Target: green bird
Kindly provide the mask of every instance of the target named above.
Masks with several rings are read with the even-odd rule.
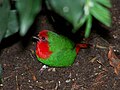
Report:
[[[44,64],[49,66],[56,67],[67,67],[72,65],[73,64],[76,57],[81,47],[82,48],[86,48],[90,45],[88,44],[80,44],[74,45],[76,44],[69,39],[68,38],[58,34],[51,31],[45,30],[43,30],[39,32],[38,36],[38,40],[36,46],[36,55],[38,60]]]

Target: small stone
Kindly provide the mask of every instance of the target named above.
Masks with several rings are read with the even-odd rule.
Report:
[[[71,82],[71,79],[69,79],[64,82],[68,83]]]
[[[113,35],[113,38],[116,39],[118,37],[115,35]]]
[[[28,82],[31,82],[29,79]]]
[[[98,73],[95,73],[95,75],[98,75]]]
[[[32,88],[34,87],[30,86],[28,87]]]
[[[4,84],[0,84],[0,87],[4,86],[2,85]]]
[[[59,80],[58,83],[59,87],[61,84],[61,82]]]
[[[72,81],[75,81],[75,79],[72,79]]]
[[[114,49],[113,51],[115,52],[118,51]]]
[[[119,50],[116,51],[119,52]]]
[[[102,67],[101,64],[98,68],[100,69]]]
[[[39,81],[36,81],[37,84]]]
[[[51,70],[54,72],[57,70],[54,68]]]

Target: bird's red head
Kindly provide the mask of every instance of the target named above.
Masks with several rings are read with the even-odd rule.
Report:
[[[50,51],[48,39],[48,30],[44,30],[40,31],[38,35],[39,39],[37,42],[36,53],[38,57],[44,59],[49,58],[52,53],[52,51]]]
[[[43,30],[39,32],[38,36],[41,41],[44,40],[48,40],[48,30]]]

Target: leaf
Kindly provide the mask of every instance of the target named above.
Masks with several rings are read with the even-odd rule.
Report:
[[[119,75],[120,73],[120,60],[115,54],[112,48],[113,47],[109,47],[108,57],[110,65],[115,68],[114,69],[115,74]]]
[[[14,10],[12,10],[9,15],[8,26],[5,36],[6,37],[7,37],[17,32],[18,32],[19,27],[18,24],[17,18],[16,15],[16,11]]]
[[[102,23],[109,27],[110,27],[112,19],[111,21],[111,15],[109,10],[97,3],[94,3],[94,6],[90,9],[90,13],[98,20]]]
[[[48,9],[52,9],[53,10],[60,15],[70,22],[74,27],[74,30],[78,29],[80,26],[84,24],[85,18],[83,20],[84,14],[84,10],[83,10],[85,2],[85,0],[75,0],[73,4],[73,0],[46,0],[46,2]]]
[[[85,15],[80,19],[80,20],[76,26],[75,25],[72,31],[74,33],[85,23],[87,18],[89,17]]]
[[[32,24],[35,18],[35,17],[41,9],[41,4],[42,0],[17,0],[16,2],[16,6],[18,10],[20,18],[20,34],[23,36],[26,34],[29,28]]]
[[[7,28],[9,16],[10,9],[9,0],[3,0],[2,5],[0,7],[0,43],[2,39],[5,35]]]
[[[92,18],[91,20],[89,16],[90,14],[91,16],[92,14],[91,19],[92,17],[93,16],[102,23],[106,25],[106,26],[110,26],[111,24],[111,15],[108,9],[104,7],[111,7],[111,5],[110,0],[75,0],[74,4],[73,1],[73,0],[46,0],[46,2],[48,9],[53,10],[60,15],[70,22],[73,26],[73,31],[72,29],[73,34],[75,32],[86,22],[87,24],[86,26],[85,37],[88,37],[90,33],[90,31],[92,24]]]
[[[89,37],[92,25],[92,17],[93,16],[89,15],[87,20],[85,32],[85,38],[88,38]]]
[[[112,6],[110,0],[94,0],[99,3],[100,3],[100,4],[105,6],[106,7],[111,8]]]

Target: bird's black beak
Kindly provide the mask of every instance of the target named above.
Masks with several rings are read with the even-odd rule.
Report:
[[[33,36],[33,41],[36,42],[40,40],[41,39],[37,36]]]

